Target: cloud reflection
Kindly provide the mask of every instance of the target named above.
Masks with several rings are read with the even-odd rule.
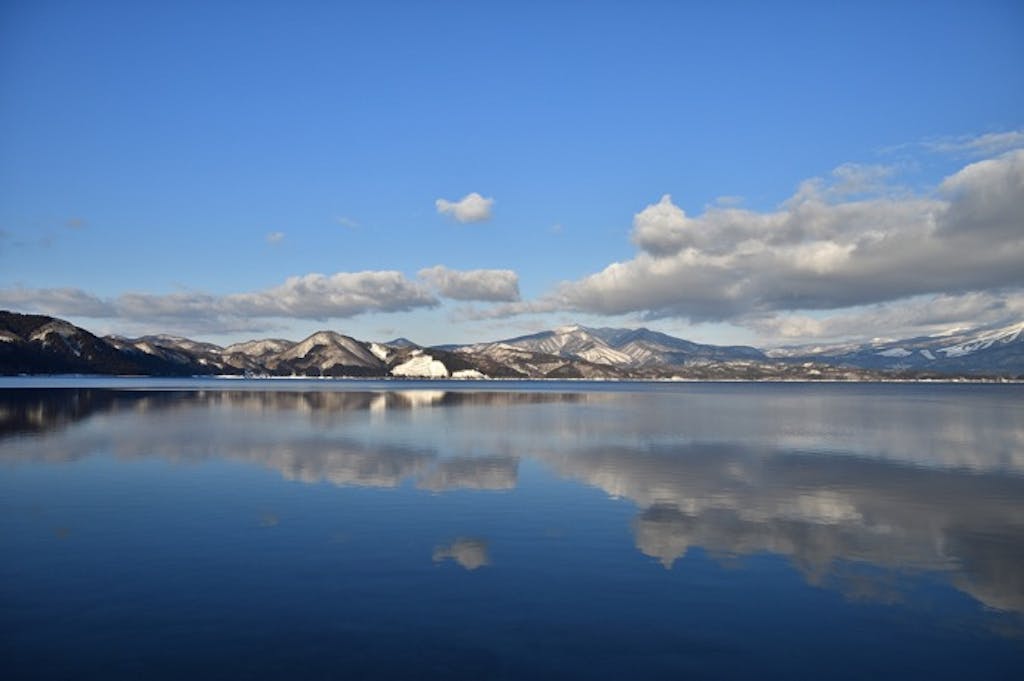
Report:
[[[417,486],[424,489],[439,491],[456,489],[507,490],[515,488],[517,482],[519,461],[516,457],[499,456],[495,457],[460,458],[441,461],[426,475],[418,481]]]
[[[724,559],[766,553],[787,556],[812,584],[824,584],[843,563],[861,563],[899,572],[927,571],[947,574],[954,585],[992,608],[1024,611],[1024,477],[969,473],[959,469],[926,469],[896,462],[839,456],[816,456],[733,446],[695,444],[690,446],[582,451],[560,460],[561,473],[583,480],[613,495],[631,499],[642,509],[632,524],[637,548],[669,569],[695,547]]]
[[[489,564],[488,544],[486,540],[475,538],[459,538],[448,545],[439,546],[434,549],[432,560],[436,563],[452,560],[467,570],[472,571]]]
[[[991,608],[1024,612],[1024,452],[1024,425],[1012,403],[984,392],[976,401],[953,391],[924,394],[908,388],[874,396],[869,389],[848,386],[842,391],[809,389],[753,399],[743,392],[594,394],[415,391],[403,392],[123,392],[98,390],[0,391],[0,462],[72,461],[103,452],[127,459],[155,456],[185,462],[224,458],[265,466],[296,482],[388,488],[409,484],[438,494],[458,489],[511,490],[519,484],[520,462],[532,459],[564,478],[579,481],[637,505],[632,527],[636,549],[668,569],[685,569],[684,558],[697,548],[724,561],[762,554],[783,555],[813,584],[840,588],[856,597],[893,598],[892,575],[926,572],[945,576],[949,583]],[[488,564],[487,542],[466,537],[434,550],[434,561],[452,560],[470,570]],[[878,568],[882,577],[848,576],[850,565]]]

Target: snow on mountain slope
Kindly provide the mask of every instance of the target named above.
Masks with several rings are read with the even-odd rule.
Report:
[[[392,368],[390,373],[395,376],[410,377],[445,378],[449,376],[449,372],[444,363],[419,350],[415,350],[409,360]]]
[[[55,320],[41,326],[29,335],[28,339],[31,341],[41,341],[46,342],[48,336],[55,334],[65,339],[77,337],[81,332],[78,328],[69,323],[62,320]]]
[[[907,369],[980,373],[998,373],[1015,375],[1024,372],[1024,323],[1017,323],[994,329],[958,330],[947,334],[889,341],[874,341],[867,343],[852,342],[813,346],[792,346],[771,351],[770,356],[792,360],[809,359],[873,369]]]
[[[197,341],[181,337],[162,334],[145,336],[141,339],[158,345],[162,347],[184,350],[193,353],[220,355],[224,351],[223,347],[212,343]]]
[[[367,367],[378,367],[381,361],[363,344],[350,337],[330,331],[320,331],[297,343],[289,349],[274,356],[273,361],[278,364],[297,360],[311,360],[322,369],[337,365]]]
[[[1024,323],[1019,323],[978,334],[965,340],[958,339],[957,343],[938,348],[934,351],[944,354],[947,358],[964,356],[982,350],[986,350],[997,345],[1005,345],[1019,341],[1024,341]]]
[[[386,362],[388,359],[390,353],[387,347],[371,341],[369,348],[371,352],[380,360]]]
[[[224,354],[240,354],[256,358],[266,357],[272,355],[278,354],[286,351],[296,344],[292,341],[281,339],[263,339],[237,343],[227,346],[224,350]]]
[[[231,364],[225,360],[223,348],[215,344],[195,341],[185,338],[167,335],[148,335],[138,338],[125,338],[117,336],[108,336],[105,340],[118,349],[138,352],[176,364],[184,366],[197,365],[215,370],[224,370],[231,373],[227,368]]]
[[[615,366],[629,366],[634,364],[633,358],[629,355],[613,348],[602,339],[581,326],[573,325],[539,333],[501,341],[500,344],[549,355],[582,359],[590,362],[608,364]]]
[[[578,359],[594,363],[632,369],[661,365],[681,365],[697,361],[764,360],[764,354],[755,348],[742,346],[716,346],[699,344],[647,329],[591,328],[574,325],[487,344],[463,346],[462,350],[480,351],[500,345],[571,359]]]
[[[460,348],[456,354],[471,356],[482,356],[508,368],[523,376],[545,376],[553,371],[565,366],[569,362],[564,358],[535,352],[503,343],[490,343]]]
[[[65,349],[77,357],[82,355],[81,330],[67,322],[60,320],[56,320],[43,325],[29,335],[28,340],[40,342],[44,347]]]
[[[875,354],[883,357],[900,358],[908,357],[913,354],[911,351],[901,347],[898,347],[880,351]]]

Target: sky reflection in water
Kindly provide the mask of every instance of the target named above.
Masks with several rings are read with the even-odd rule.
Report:
[[[342,668],[356,678],[415,674],[507,678],[528,674],[610,679],[627,673],[741,676],[833,669],[839,659],[850,676],[901,669],[909,676],[1001,675],[1004,665],[1024,661],[1024,392],[1017,386],[919,386],[693,385],[577,392],[418,390],[377,392],[299,391],[0,390],[0,465],[4,505],[3,534],[3,654],[21,669],[52,677],[105,661],[111,675],[211,672],[273,677],[275,668],[328,677]]]

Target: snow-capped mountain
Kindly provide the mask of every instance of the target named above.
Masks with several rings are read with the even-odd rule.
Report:
[[[857,380],[962,375],[1024,377],[1024,324],[897,341],[777,348],[766,354],[752,347],[703,345],[646,329],[593,328],[570,326],[500,341],[479,344],[421,347],[403,338],[387,343],[366,342],[332,331],[320,331],[297,343],[281,339],[254,340],[225,347],[174,336],[152,335],[132,339],[114,336],[100,338],[61,319],[0,311],[0,374],[34,373],[38,374],[77,373],[164,375],[230,374],[235,375],[406,377],[439,378],[560,378],[613,379],[684,378],[702,380],[824,379]]]
[[[295,345],[295,342],[282,339],[265,339],[261,340],[254,340],[233,344],[223,348],[223,352],[228,355],[239,354],[258,359],[264,358],[284,352],[288,350]]]
[[[574,359],[621,368],[634,369],[657,366],[681,366],[693,363],[744,360],[763,360],[766,356],[756,348],[741,346],[717,346],[698,344],[648,329],[594,328],[573,325],[529,335],[494,342],[457,347],[460,351],[481,352],[493,355],[497,350],[513,348],[570,359]]]
[[[901,340],[813,346],[793,346],[774,349],[768,352],[769,357],[800,361],[809,360],[873,369],[915,370],[1013,375],[1024,374],[1024,323],[1018,322],[1007,326],[977,330],[965,330],[937,336],[927,336]]]
[[[193,375],[213,372],[193,359],[183,359],[179,362],[169,360],[159,354],[142,352],[126,343],[120,344],[97,336],[65,321],[42,315],[26,315],[0,310],[0,374],[36,373],[41,374],[66,373],[94,373],[136,375]]]
[[[370,350],[369,345],[342,334],[330,331],[319,331],[282,352],[270,356],[265,359],[266,366],[272,373],[287,373],[301,375],[378,375],[383,373],[383,362]]]
[[[142,353],[184,367],[199,365],[214,373],[231,373],[230,368],[246,369],[252,366],[253,362],[246,362],[244,357],[232,362],[225,356],[224,348],[211,343],[199,342],[185,338],[167,335],[149,335],[137,338],[127,338],[116,336],[109,336],[104,339],[115,347],[123,351]]]
[[[635,363],[633,358],[625,353],[618,351],[586,327],[573,325],[526,336],[499,341],[499,344],[531,351],[537,353],[584,360],[590,362],[619,366],[629,366]]]
[[[639,366],[655,364],[680,365],[697,362],[756,360],[762,360],[766,358],[763,352],[755,348],[747,346],[720,346],[696,343],[644,328],[637,329],[601,328],[591,330],[593,334],[603,339],[613,347],[631,356]]]

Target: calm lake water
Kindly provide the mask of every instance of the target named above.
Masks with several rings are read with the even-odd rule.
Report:
[[[456,383],[82,379],[5,379],[0,385],[0,662],[4,679],[365,678],[539,679],[772,678],[1019,678],[1024,664],[1024,385],[931,385]]]

